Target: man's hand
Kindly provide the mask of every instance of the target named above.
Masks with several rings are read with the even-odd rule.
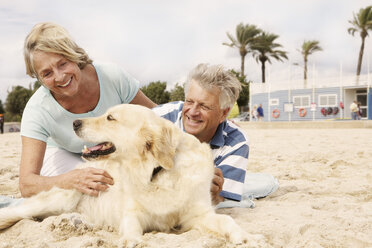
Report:
[[[211,186],[211,191],[212,201],[213,205],[217,205],[218,203],[223,201],[224,199],[223,197],[219,195],[222,190],[222,188],[224,181],[223,175],[222,171],[218,168],[215,168],[214,173],[214,175]]]

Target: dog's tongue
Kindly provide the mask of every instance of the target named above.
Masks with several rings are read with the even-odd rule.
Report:
[[[105,142],[101,143],[97,145],[90,147],[89,148],[85,146],[84,147],[82,151],[83,154],[86,154],[94,152],[109,150],[113,148],[114,147],[112,143],[108,142]]]
[[[84,159],[91,160],[97,159],[101,156],[109,155],[110,154],[116,151],[116,147],[110,142],[104,142],[99,144],[88,148],[85,145],[84,148],[82,150],[82,156]]]
[[[82,151],[83,154],[87,154],[95,151],[101,150],[103,146],[103,144],[99,144],[94,146],[87,148],[89,147],[84,146],[84,149]]]
[[[103,145],[104,144],[101,144],[91,147],[88,148],[89,151],[96,151],[102,149]]]

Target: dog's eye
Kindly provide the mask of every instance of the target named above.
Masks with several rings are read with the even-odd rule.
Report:
[[[111,114],[107,116],[107,120],[110,121],[111,121],[115,120]]]

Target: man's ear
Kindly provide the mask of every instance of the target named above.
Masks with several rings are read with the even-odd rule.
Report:
[[[227,117],[230,112],[230,109],[232,108],[228,107],[227,108],[222,110],[222,115],[220,121],[221,124]]]
[[[162,125],[160,128],[152,127],[147,125],[141,128],[140,135],[144,135],[145,139],[144,152],[150,152],[157,161],[159,165],[165,169],[171,169],[174,165],[174,158],[178,144],[178,139],[179,137],[177,133],[177,127],[172,123],[166,123],[166,125]]]

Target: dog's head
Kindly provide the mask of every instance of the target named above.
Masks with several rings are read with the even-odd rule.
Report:
[[[98,143],[95,147],[83,148],[82,155],[86,160],[113,159],[123,159],[123,156],[134,156],[138,155],[140,159],[147,159],[150,154],[157,161],[158,165],[166,169],[172,168],[174,163],[174,157],[179,140],[181,131],[172,123],[158,116],[151,110],[142,106],[130,104],[123,104],[110,108],[103,116],[75,120],[73,126],[75,133],[81,138],[89,142]]]

